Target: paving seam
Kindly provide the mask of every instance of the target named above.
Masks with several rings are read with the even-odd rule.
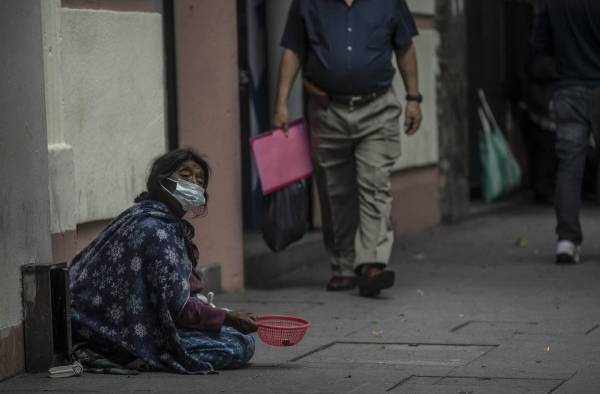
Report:
[[[413,374],[403,379],[399,382],[393,386],[386,390],[386,392],[390,392],[394,390],[413,378],[438,378],[438,380],[432,384],[436,384],[447,378],[464,379],[489,380],[513,380],[536,381],[559,381],[558,385],[551,389],[548,394],[552,393],[561,386],[567,381],[572,378],[564,380],[565,379],[549,378],[541,378],[519,377],[492,377],[470,376],[460,376],[458,375],[454,376],[444,375],[446,376],[432,375],[415,375]]]
[[[586,337],[588,335],[597,329],[600,328],[600,324],[597,324],[595,325],[591,328],[585,332]]]
[[[575,371],[570,377],[566,379],[564,379],[556,386],[547,393],[550,394],[551,394],[555,392],[562,386],[569,381],[576,375],[578,371]]]

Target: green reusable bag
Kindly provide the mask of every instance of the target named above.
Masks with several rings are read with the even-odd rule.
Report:
[[[482,106],[477,110],[482,124],[482,129],[480,141],[480,158],[482,167],[481,176],[481,182],[483,198],[485,202],[490,202],[508,193],[520,185],[521,181],[521,169],[506,140],[502,131],[496,121],[485,97],[484,93],[480,88],[479,93]]]
[[[485,202],[491,202],[502,194],[503,189],[501,177],[501,170],[490,125],[480,107],[478,111],[483,126],[480,136],[479,150],[481,165],[481,186],[483,198]]]

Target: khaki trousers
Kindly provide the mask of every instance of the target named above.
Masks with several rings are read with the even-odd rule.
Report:
[[[392,169],[401,152],[400,145],[399,120],[402,111],[402,107],[394,92],[390,91],[364,106],[353,108],[332,101],[325,105],[311,97],[308,106],[308,114],[314,170],[321,205],[324,242],[330,256],[333,276],[354,276],[358,266],[365,263],[388,264],[394,240],[391,222],[391,206],[390,177]]]

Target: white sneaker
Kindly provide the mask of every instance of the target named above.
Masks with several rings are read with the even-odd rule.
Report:
[[[557,246],[556,255],[556,264],[576,264],[580,262],[580,258],[581,250],[580,246],[574,244],[572,241],[563,240],[558,242]]]

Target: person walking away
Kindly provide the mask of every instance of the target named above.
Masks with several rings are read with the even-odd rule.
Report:
[[[600,87],[600,0],[544,0],[538,14],[531,41],[533,52],[541,54],[553,55],[556,61],[558,76],[557,88],[551,103],[552,115],[556,123],[556,146],[558,161],[557,187],[555,204],[557,223],[556,231],[558,238],[556,253],[556,262],[560,264],[574,264],[580,262],[580,249],[583,237],[579,214],[581,202],[581,191],[587,150],[591,133],[599,146],[600,123],[592,114],[597,110],[598,100],[594,98]]]

